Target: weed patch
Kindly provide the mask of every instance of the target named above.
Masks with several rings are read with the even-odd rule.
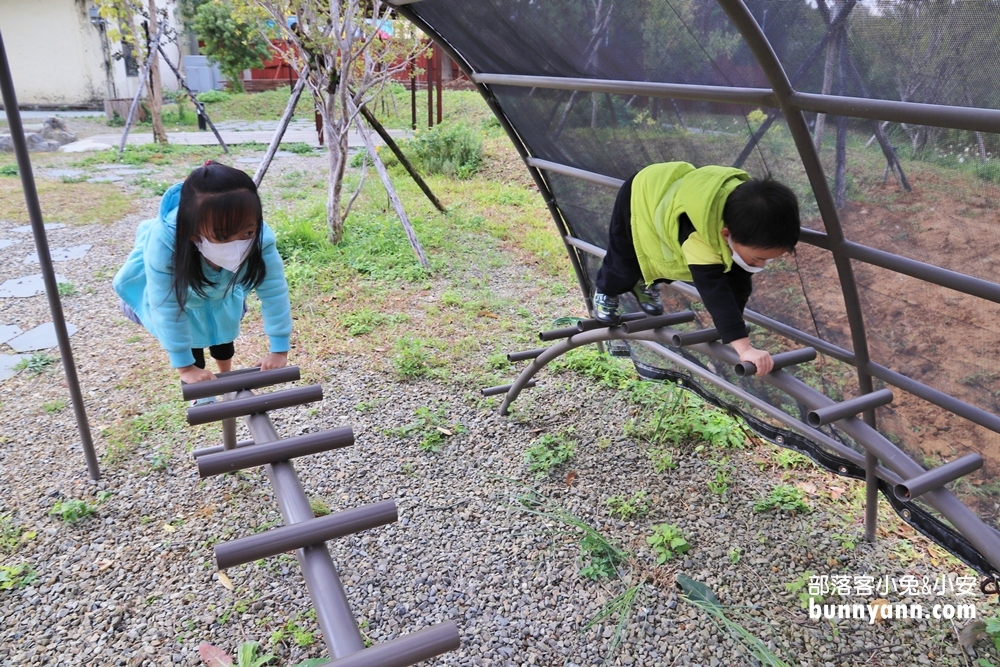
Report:
[[[794,512],[807,513],[812,510],[804,501],[801,490],[794,486],[780,485],[773,488],[768,497],[754,505],[754,511],[761,512],[776,510]]]
[[[32,565],[26,562],[23,562],[19,564],[10,566],[0,566],[0,591],[5,590],[9,590],[26,586],[34,583],[37,579],[37,575]]]
[[[10,554],[15,552],[22,544],[31,540],[36,536],[36,532],[25,530],[21,525],[14,523],[13,517],[8,514],[0,514],[0,553]]]
[[[650,546],[657,558],[657,564],[662,564],[678,555],[682,555],[690,549],[690,545],[677,526],[670,524],[661,524],[654,527],[652,534],[645,539]]]
[[[563,434],[546,434],[535,441],[525,452],[525,459],[529,467],[529,471],[534,473],[540,478],[545,476],[549,471],[557,466],[567,462],[574,456],[576,443],[570,440]]]
[[[96,507],[90,505],[84,501],[76,499],[58,500],[47,514],[50,516],[54,516],[68,523],[74,523],[90,516],[96,513]]]

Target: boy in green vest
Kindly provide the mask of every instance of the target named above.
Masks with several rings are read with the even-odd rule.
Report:
[[[743,361],[753,362],[761,376],[774,369],[769,352],[751,347],[742,314],[752,291],[751,275],[794,248],[799,238],[800,223],[797,197],[788,187],[771,180],[754,180],[743,170],[718,166],[695,167],[683,161],[650,165],[625,182],[619,191],[612,214],[607,253],[596,277],[595,318],[612,326],[619,323],[619,294],[634,292],[643,311],[650,315],[663,314],[657,283],[679,280],[695,284],[723,343],[731,344]]]

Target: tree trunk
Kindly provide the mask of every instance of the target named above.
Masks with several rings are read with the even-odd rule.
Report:
[[[168,144],[168,139],[162,121],[162,85],[159,68],[158,57],[158,49],[154,47],[149,49],[147,56],[150,60],[149,76],[150,80],[150,94],[149,99],[154,141],[161,144]],[[148,0],[150,26],[159,26],[155,0]]]
[[[341,209],[343,178],[346,167],[346,159],[348,148],[347,134],[348,130],[346,117],[342,113],[338,118],[337,95],[327,94],[321,102],[323,110],[321,114],[323,122],[324,142],[327,147],[329,164],[327,210],[328,238],[331,244],[336,245],[340,243],[343,237],[344,220]]]
[[[822,91],[822,95],[829,95],[832,89],[834,74],[834,67],[837,60],[838,43],[838,39],[831,39],[828,44],[824,69],[824,77]],[[816,116],[814,132],[814,144],[817,151],[821,150],[823,142],[826,116],[826,114],[820,113]]]

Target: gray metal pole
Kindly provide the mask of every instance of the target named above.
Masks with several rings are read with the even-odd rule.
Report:
[[[30,221],[47,297],[78,429],[90,477],[93,481],[100,479],[101,474],[76,370],[75,363],[58,292],[58,288],[36,189],[26,141],[3,39],[0,32],[0,87]]]
[[[364,650],[364,644],[338,574],[326,544],[317,544],[296,550],[296,555],[317,614],[317,620],[331,656],[336,659]],[[314,519],[314,514],[291,462],[279,462],[267,466],[266,470],[286,525],[290,525]],[[264,444],[280,440],[266,412],[245,417],[256,444]],[[240,391],[237,395],[239,400],[246,400],[254,395],[248,391]]]

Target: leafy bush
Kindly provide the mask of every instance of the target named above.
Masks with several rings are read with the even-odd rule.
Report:
[[[18,176],[19,172],[17,164],[7,164],[9,165],[0,166],[0,176]]]
[[[197,94],[197,100],[205,104],[210,104],[227,101],[232,97],[230,93],[219,90],[209,90]]]
[[[405,147],[426,174],[439,174],[465,179],[470,178],[479,171],[482,160],[482,134],[463,124],[441,124],[427,130],[419,132],[411,139],[405,142]]]

